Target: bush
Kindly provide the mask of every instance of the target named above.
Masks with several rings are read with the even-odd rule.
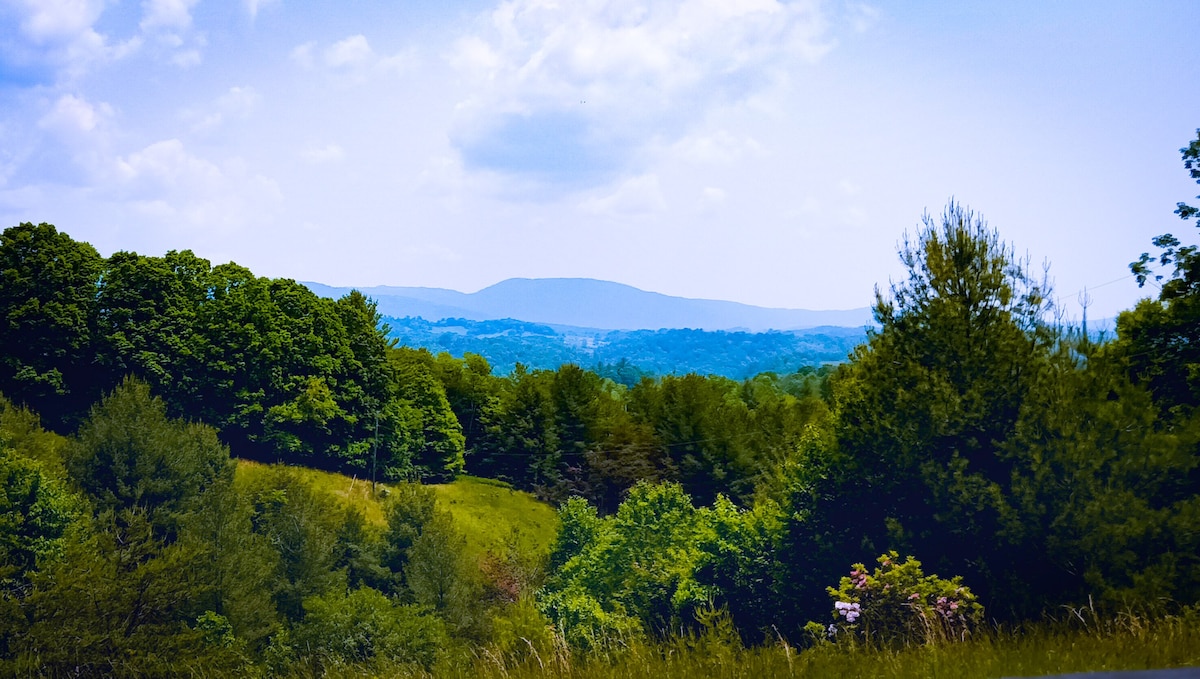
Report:
[[[846,640],[865,641],[883,645],[909,643],[930,643],[939,641],[964,639],[982,622],[984,609],[970,589],[962,585],[960,575],[948,580],[923,573],[920,562],[911,556],[902,562],[896,552],[892,551],[878,557],[879,566],[871,574],[863,564],[854,564],[848,577],[842,577],[838,587],[826,589],[834,602],[833,623],[826,626],[810,622],[807,628],[812,633],[839,641]]]
[[[361,588],[349,593],[339,592],[309,598],[304,601],[305,617],[296,627],[293,634],[293,649],[323,669],[342,664],[372,663],[378,665],[418,665],[428,670],[436,661],[440,650],[446,646],[447,638],[443,624],[437,617],[425,614],[416,606],[398,605],[379,592],[369,588]]]

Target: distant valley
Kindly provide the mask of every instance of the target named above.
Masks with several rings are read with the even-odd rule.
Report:
[[[515,320],[479,321],[448,319],[433,321],[417,318],[385,318],[390,336],[398,339],[402,345],[426,348],[435,353],[446,352],[458,357],[468,352],[483,355],[497,373],[508,374],[518,362],[531,369],[554,369],[565,363],[575,363],[629,386],[644,375],[697,373],[744,379],[763,372],[790,373],[806,367],[844,361],[854,346],[866,340],[865,328],[822,327],[803,330],[756,333],[681,329],[617,331],[534,324]]]
[[[381,286],[357,289],[375,300],[390,329],[389,335],[404,345],[460,356],[469,352],[484,356],[498,374],[508,374],[520,363],[531,369],[553,369],[567,362],[594,369],[618,382],[631,384],[644,375],[697,373],[744,379],[763,372],[785,373],[845,360],[849,352],[866,338],[866,326],[872,322],[868,308],[839,311],[773,309],[722,301],[689,299],[648,292],[622,284],[586,279],[511,279],[472,294],[443,289]],[[307,286],[320,296],[339,297],[353,289],[306,282]]]

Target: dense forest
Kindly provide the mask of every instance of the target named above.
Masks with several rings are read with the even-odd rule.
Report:
[[[121,251],[106,258],[47,223],[15,225],[0,238],[0,657],[4,674],[157,676],[189,672],[238,675],[452,672],[501,655],[536,665],[555,651],[605,659],[636,640],[660,644],[722,630],[739,644],[883,644],[968,638],[989,621],[1019,625],[1065,605],[1164,616],[1200,603],[1200,250],[1167,233],[1130,267],[1159,293],[1120,315],[1115,336],[1102,342],[1058,321],[1052,290],[980,216],[953,202],[904,239],[899,254],[907,275],[876,295],[874,328],[840,365],[734,379],[696,373],[627,379],[569,364],[496,375],[485,358],[397,346],[371,301],[360,294],[324,300],[293,281],[260,278],[234,264],[213,265],[185,250],[154,257]],[[560,528],[547,554],[516,548],[469,557],[462,532],[426,486],[467,473],[527,491],[559,507]],[[384,519],[377,525],[302,481],[299,465],[379,480]],[[1200,184],[1200,136],[1182,152],[1186,170]],[[1181,202],[1175,212],[1187,222],[1199,211]]]
[[[697,373],[743,380],[767,372],[786,374],[844,360],[853,347],[865,340],[866,328],[820,327],[793,331],[747,332],[676,329],[615,331],[583,328],[555,327],[513,320],[483,321],[385,317],[390,333],[400,344],[463,356],[472,353],[485,357],[496,373],[510,374],[518,363],[533,369],[554,369],[563,364],[575,363],[632,388],[644,376]]]

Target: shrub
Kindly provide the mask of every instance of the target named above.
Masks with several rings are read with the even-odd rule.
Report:
[[[872,573],[862,564],[854,564],[849,575],[842,577],[838,587],[826,589],[834,602],[833,624],[808,623],[808,631],[837,640],[866,641],[884,645],[902,643],[930,643],[939,641],[965,639],[983,620],[983,608],[969,588],[962,584],[960,575],[948,580],[923,573],[920,562],[911,556],[902,562],[894,550],[878,557],[879,566]]]
[[[447,643],[447,636],[442,622],[434,616],[423,613],[418,607],[397,604],[378,591],[368,588],[361,588],[348,593],[336,592],[304,600],[306,616],[296,627],[293,636],[293,647],[298,654],[306,656],[320,668],[325,669],[342,664],[369,663],[387,665],[417,665],[430,669]]]

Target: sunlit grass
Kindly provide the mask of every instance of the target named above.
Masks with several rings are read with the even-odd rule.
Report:
[[[382,494],[378,497],[372,497],[370,478],[366,479],[298,466],[289,466],[289,470],[297,475],[317,491],[325,493],[337,499],[343,507],[355,507],[361,511],[368,524],[380,527],[386,526],[386,520],[381,502]],[[267,470],[271,466],[239,458],[237,472],[239,480],[247,480]]]
[[[558,531],[557,513],[552,507],[535,499],[529,494],[492,480],[463,476],[451,483],[430,486],[436,491],[440,508],[450,511],[456,526],[467,536],[467,550],[474,554],[481,554],[487,550],[500,551],[514,535],[520,552],[528,554],[547,553]]]
[[[468,551],[473,555],[481,555],[488,550],[499,551],[515,536],[518,548],[525,554],[546,553],[557,532],[558,518],[554,509],[525,492],[515,490],[505,484],[485,479],[463,476],[448,484],[430,485],[436,494],[439,507],[452,515],[455,525],[466,537]],[[378,492],[372,496],[370,479],[301,467],[288,467],[314,489],[334,497],[344,506],[359,508],[369,524],[379,527],[387,526],[382,501],[391,488],[378,483]],[[246,460],[238,460],[238,478],[244,482],[263,472],[270,466]]]

